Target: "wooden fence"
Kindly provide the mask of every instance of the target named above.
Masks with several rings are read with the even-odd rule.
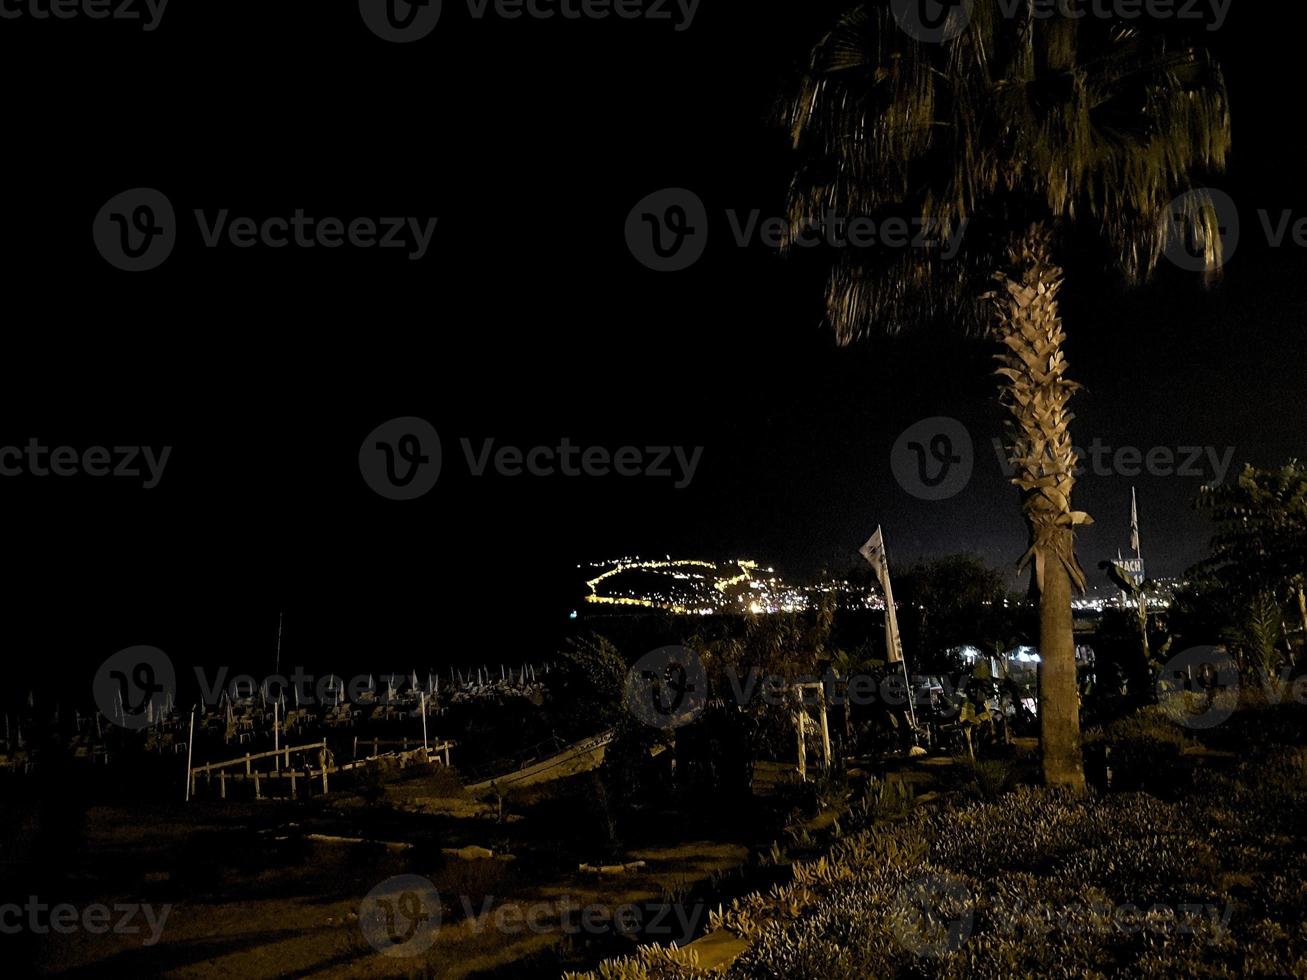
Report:
[[[386,759],[396,760],[401,767],[416,763],[441,762],[448,767],[453,741],[437,742],[428,749],[418,740],[412,750],[407,747],[410,740],[355,740],[355,755],[360,747],[373,749],[373,753],[364,759],[337,765],[325,739],[318,742],[254,753],[223,761],[204,764],[191,768],[188,799],[194,796],[201,776],[208,790],[217,782],[219,799],[227,799],[227,781],[244,785],[252,782],[255,799],[263,799],[265,781],[272,781],[269,786],[288,787],[290,799],[297,798],[302,780],[312,793],[312,786],[319,780],[323,794],[329,792],[329,775],[365,767],[368,763]],[[398,752],[380,752],[383,746],[403,746]]]
[[[263,782],[270,779],[277,785],[286,785],[275,781],[289,780],[290,798],[296,798],[299,780],[311,781],[320,778],[323,793],[328,792],[328,774],[335,769],[331,764],[331,754],[325,740],[300,746],[287,746],[265,752],[249,753],[234,759],[195,766],[190,771],[190,794],[194,797],[199,777],[204,776],[206,787],[211,787],[216,778],[220,799],[226,799],[228,779],[242,783],[253,781],[255,799],[263,798]],[[272,759],[272,770],[261,770],[254,764]],[[301,756],[300,768],[292,767],[292,755]],[[314,752],[317,756],[317,769],[311,764]]]
[[[395,748],[402,752],[422,746],[422,738],[383,739],[375,737],[370,739],[355,736],[353,742],[353,758],[358,759],[360,746],[366,751],[370,748],[371,752],[365,758],[377,757],[382,754],[381,748]],[[442,762],[447,768],[450,764],[450,751],[457,743],[450,740],[432,743],[428,749],[433,761]]]

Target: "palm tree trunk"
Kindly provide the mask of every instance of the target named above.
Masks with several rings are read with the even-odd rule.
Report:
[[[1046,565],[1043,586],[1040,590],[1040,647],[1041,665],[1039,675],[1040,728],[1044,778],[1047,785],[1067,787],[1077,792],[1083,792],[1085,786],[1079,722],[1079,697],[1075,655],[1071,601],[1071,577],[1060,562],[1052,561]]]
[[[1006,428],[1010,456],[1031,540],[1020,566],[1033,563],[1034,583],[1040,598],[1040,721],[1045,783],[1083,793],[1085,782],[1080,742],[1079,701],[1071,604],[1072,585],[1084,592],[1086,578],[1074,555],[1074,526],[1091,523],[1089,515],[1071,510],[1070,500],[1077,460],[1071,445],[1068,403],[1077,386],[1064,376],[1067,366],[1061,347],[1064,339],[1057,299],[1063,270],[1052,261],[1048,232],[1037,225],[1010,249],[1010,269],[995,275],[1002,288],[993,295],[998,309],[996,336],[1006,350],[997,356],[1002,384],[1001,400],[1011,415]]]

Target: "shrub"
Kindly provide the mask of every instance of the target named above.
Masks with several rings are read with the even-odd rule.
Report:
[[[1179,758],[1187,742],[1185,731],[1159,706],[1148,706],[1132,715],[1112,722],[1088,733],[1085,740],[1087,748],[1105,748],[1110,754],[1106,762],[1112,773],[1112,788],[1119,790],[1143,790],[1170,797],[1190,786],[1189,773]]]

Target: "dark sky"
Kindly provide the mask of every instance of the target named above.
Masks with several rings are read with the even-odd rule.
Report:
[[[941,330],[838,349],[821,325],[821,279],[807,264],[732,243],[726,210],[780,214],[789,162],[771,110],[837,3],[704,3],[689,31],[651,23],[474,19],[450,0],[434,34],[412,45],[386,45],[363,28],[354,4],[176,4],[153,33],[117,22],[0,22],[6,112],[5,288],[8,311],[0,445],[171,445],[173,454],[156,489],[124,479],[3,477],[10,661],[51,676],[135,642],[160,645],[178,657],[236,664],[271,656],[278,608],[287,610],[286,657],[345,669],[513,659],[545,653],[578,591],[575,563],[620,553],[759,558],[796,577],[846,569],[876,523],[884,525],[895,563],[968,549],[1005,568],[1025,549],[1020,512],[989,445],[999,426],[988,347]],[[1076,400],[1078,445],[1234,448],[1232,470],[1304,454],[1304,249],[1265,247],[1256,211],[1307,213],[1302,179],[1300,29],[1244,3],[1211,38],[1225,64],[1234,101],[1235,157],[1220,185],[1238,201],[1245,235],[1223,283],[1210,291],[1175,271],[1131,293],[1093,268],[1071,270],[1065,306],[1072,371],[1087,388]],[[1202,477],[1086,475],[1077,502],[1101,522],[1080,537],[1086,566],[1127,545],[1130,486],[1137,485],[1149,572],[1175,575],[1202,553],[1207,529],[1189,505]],[[391,251],[203,248],[190,210],[250,215],[438,216],[433,247],[419,263]],[[458,439],[531,447],[566,438],[581,446],[703,446],[702,464],[688,489],[660,479],[471,478]],[[177,249],[159,269],[131,275],[109,267],[92,244],[91,221],[110,196],[141,185],[164,191],[183,218]],[[415,502],[384,501],[361,481],[357,448],[374,426],[402,414],[426,417],[442,436],[446,462],[436,488]],[[622,236],[627,213],[644,194],[678,185],[696,191],[709,209],[708,251],[691,270],[657,275],[634,261]],[[931,415],[958,418],[975,440],[975,472],[966,491],[939,503],[910,496],[891,475],[890,450],[904,428]]]

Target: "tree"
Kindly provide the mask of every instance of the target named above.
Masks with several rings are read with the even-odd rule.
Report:
[[[959,646],[972,645],[989,652],[1019,631],[1019,609],[1000,575],[972,555],[960,554],[910,566],[897,576],[895,592],[901,607],[899,618],[906,632],[911,629],[912,649],[920,654],[920,669],[953,669],[945,655]]]
[[[828,663],[840,655],[831,645],[836,603],[829,598],[807,612],[744,616],[741,632],[709,641],[694,639],[688,645],[700,652],[712,695],[732,703],[742,700],[742,709],[728,711],[730,721],[718,716],[710,709],[702,720],[720,731],[712,737],[732,742],[732,753],[741,744],[751,770],[752,760],[793,752],[794,713],[798,706],[797,696],[789,685],[798,680],[820,678]],[[769,697],[749,685],[774,681],[782,682],[788,690],[783,697]],[[744,735],[739,739],[719,733],[733,723]],[[701,737],[685,744],[706,745]]]
[[[1187,572],[1188,583],[1181,597],[1182,621],[1197,631],[1218,635],[1232,646],[1241,668],[1252,676],[1271,674],[1280,657],[1279,642],[1289,643],[1285,624],[1292,618],[1307,633],[1307,598],[1304,594],[1304,581],[1307,570],[1307,467],[1293,459],[1278,469],[1260,469],[1247,465],[1233,483],[1201,488],[1196,507],[1210,515],[1218,526],[1211,542],[1211,555]],[[1285,616],[1285,604],[1293,608],[1293,616]]]
[[[1069,431],[1071,395],[1058,297],[1063,271],[1054,258],[1076,224],[1101,234],[1128,280],[1147,279],[1167,247],[1172,218],[1185,220],[1190,242],[1213,275],[1221,263],[1219,225],[1209,196],[1200,189],[1177,199],[1200,168],[1222,169],[1229,143],[1228,103],[1219,67],[1204,53],[1099,17],[1036,16],[1034,0],[1012,6],[996,0],[974,0],[966,29],[941,45],[917,41],[896,25],[886,0],[847,12],[811,52],[804,78],[785,113],[797,159],[788,202],[792,243],[829,217],[916,217],[941,241],[965,230],[965,244],[952,259],[941,248],[839,249],[826,289],[826,316],[839,341],[846,344],[872,330],[946,318],[987,333],[1000,343],[1001,403],[1008,409],[1007,440],[1030,540],[1021,564],[1031,566],[1040,609],[1041,736],[1046,783],[1084,789],[1070,590],[1084,588],[1085,576],[1074,554],[1073,528],[1090,520],[1070,505],[1076,462]],[[989,294],[976,287],[986,275],[997,283]]]
[[[1279,469],[1258,469],[1248,464],[1232,484],[1208,486],[1201,489],[1196,505],[1217,523],[1217,530],[1211,542],[1212,554],[1189,573],[1197,580],[1205,580],[1237,602],[1250,603],[1265,595],[1295,602],[1300,624],[1307,631],[1307,597],[1304,593],[1304,578],[1307,573],[1307,466],[1292,459]]]
[[[628,666],[620,653],[607,638],[594,632],[588,635],[570,638],[559,653],[550,678],[550,701],[556,725],[566,737],[581,737],[591,735],[613,725],[622,715],[622,691]]]

